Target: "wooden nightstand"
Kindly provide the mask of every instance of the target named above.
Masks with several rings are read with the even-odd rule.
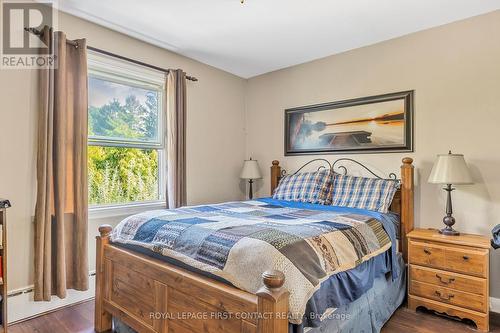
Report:
[[[409,277],[408,290],[408,307],[413,310],[420,306],[442,313],[462,318],[466,318],[474,321],[479,330],[487,332],[489,328],[489,254],[490,242],[488,238],[479,235],[463,234],[459,236],[444,236],[434,229],[416,229],[408,234]]]

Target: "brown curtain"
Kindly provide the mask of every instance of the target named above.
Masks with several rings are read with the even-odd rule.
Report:
[[[167,77],[166,118],[166,147],[167,185],[166,202],[168,208],[174,208],[186,205],[186,108],[186,75],[181,69],[170,70]]]
[[[35,301],[50,301],[52,294],[65,299],[67,289],[88,290],[88,270],[87,217],[88,213],[87,174],[87,70],[86,40],[78,40],[76,46],[67,43],[65,33],[53,32],[45,26],[41,39],[53,49],[56,56],[56,66],[52,69],[40,69],[40,92],[39,101],[40,107],[38,123],[37,180],[37,198],[35,216]]]

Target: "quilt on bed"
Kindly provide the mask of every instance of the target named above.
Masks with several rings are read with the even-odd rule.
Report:
[[[187,207],[170,210],[155,210],[132,216],[122,221],[113,231],[112,242],[143,247],[224,279],[241,289],[254,293],[261,287],[261,275],[265,270],[274,269],[282,271],[285,275],[285,287],[290,293],[290,322],[298,324],[302,321],[308,300],[319,287],[322,282],[334,274],[350,269],[383,252],[391,247],[391,241],[381,222],[372,216],[350,213],[289,207],[262,201],[246,201]]]

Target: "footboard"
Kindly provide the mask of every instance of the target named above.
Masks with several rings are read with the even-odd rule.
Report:
[[[108,242],[113,227],[105,225],[99,228],[100,235],[97,239],[95,330],[100,333],[111,329],[111,317],[116,317],[138,332],[183,333],[233,333],[237,332],[252,333],[288,333],[288,292],[283,291],[284,275],[277,271],[270,271],[263,274],[263,286],[255,295],[228,285],[129,250],[114,246]]]

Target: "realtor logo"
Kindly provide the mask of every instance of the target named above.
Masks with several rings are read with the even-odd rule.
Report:
[[[23,69],[44,68],[53,67],[55,63],[55,58],[50,48],[44,43],[40,37],[28,31],[30,28],[40,32],[44,26],[54,27],[55,22],[54,1],[44,1],[26,0],[22,1],[16,0],[0,0],[2,10],[1,39],[1,69]]]

